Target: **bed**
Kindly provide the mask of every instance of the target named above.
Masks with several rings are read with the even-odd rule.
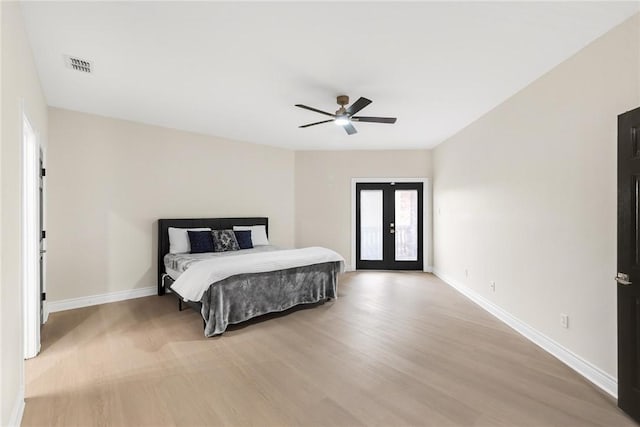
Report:
[[[205,337],[223,334],[229,325],[239,323],[264,314],[283,311],[298,305],[320,303],[337,297],[337,277],[344,268],[344,260],[338,254],[325,248],[308,248],[292,250],[284,250],[269,245],[236,251],[195,254],[186,253],[172,254],[169,249],[169,227],[186,229],[205,228],[220,230],[231,229],[235,226],[250,226],[263,225],[268,235],[268,218],[264,217],[240,218],[164,219],[158,219],[158,296],[170,292],[177,296],[180,311],[185,303],[200,312],[203,319]]]

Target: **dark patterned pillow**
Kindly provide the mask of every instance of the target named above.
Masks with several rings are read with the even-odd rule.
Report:
[[[213,238],[210,231],[196,231],[188,230],[188,235],[191,249],[190,253],[199,253],[214,252]]]
[[[235,251],[240,249],[238,242],[236,238],[233,230],[213,230],[211,233],[213,237],[213,243],[215,252]]]

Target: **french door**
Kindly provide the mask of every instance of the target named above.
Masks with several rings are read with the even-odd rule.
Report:
[[[396,182],[398,183],[356,183],[356,269],[411,270],[423,270],[423,183]]]

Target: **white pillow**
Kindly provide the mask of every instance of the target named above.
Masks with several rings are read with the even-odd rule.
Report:
[[[233,230],[238,231],[244,231],[249,230],[251,231],[251,235],[253,246],[270,245],[267,237],[265,225],[256,225],[254,226],[233,226]]]
[[[170,250],[169,250],[171,254],[186,253],[190,253],[191,249],[187,230],[196,231],[211,231],[211,228],[188,228],[190,229],[168,227],[168,233],[170,245]]]

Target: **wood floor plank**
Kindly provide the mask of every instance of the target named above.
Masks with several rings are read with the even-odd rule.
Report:
[[[204,339],[200,315],[190,310],[178,312],[172,296],[150,297],[52,314],[42,331],[42,353],[26,363],[27,388],[23,426],[290,426],[536,426],[635,426],[616,406],[614,401],[565,365],[530,342],[430,274],[401,272],[356,272],[341,276],[337,301],[273,315],[232,327],[221,337]]]

